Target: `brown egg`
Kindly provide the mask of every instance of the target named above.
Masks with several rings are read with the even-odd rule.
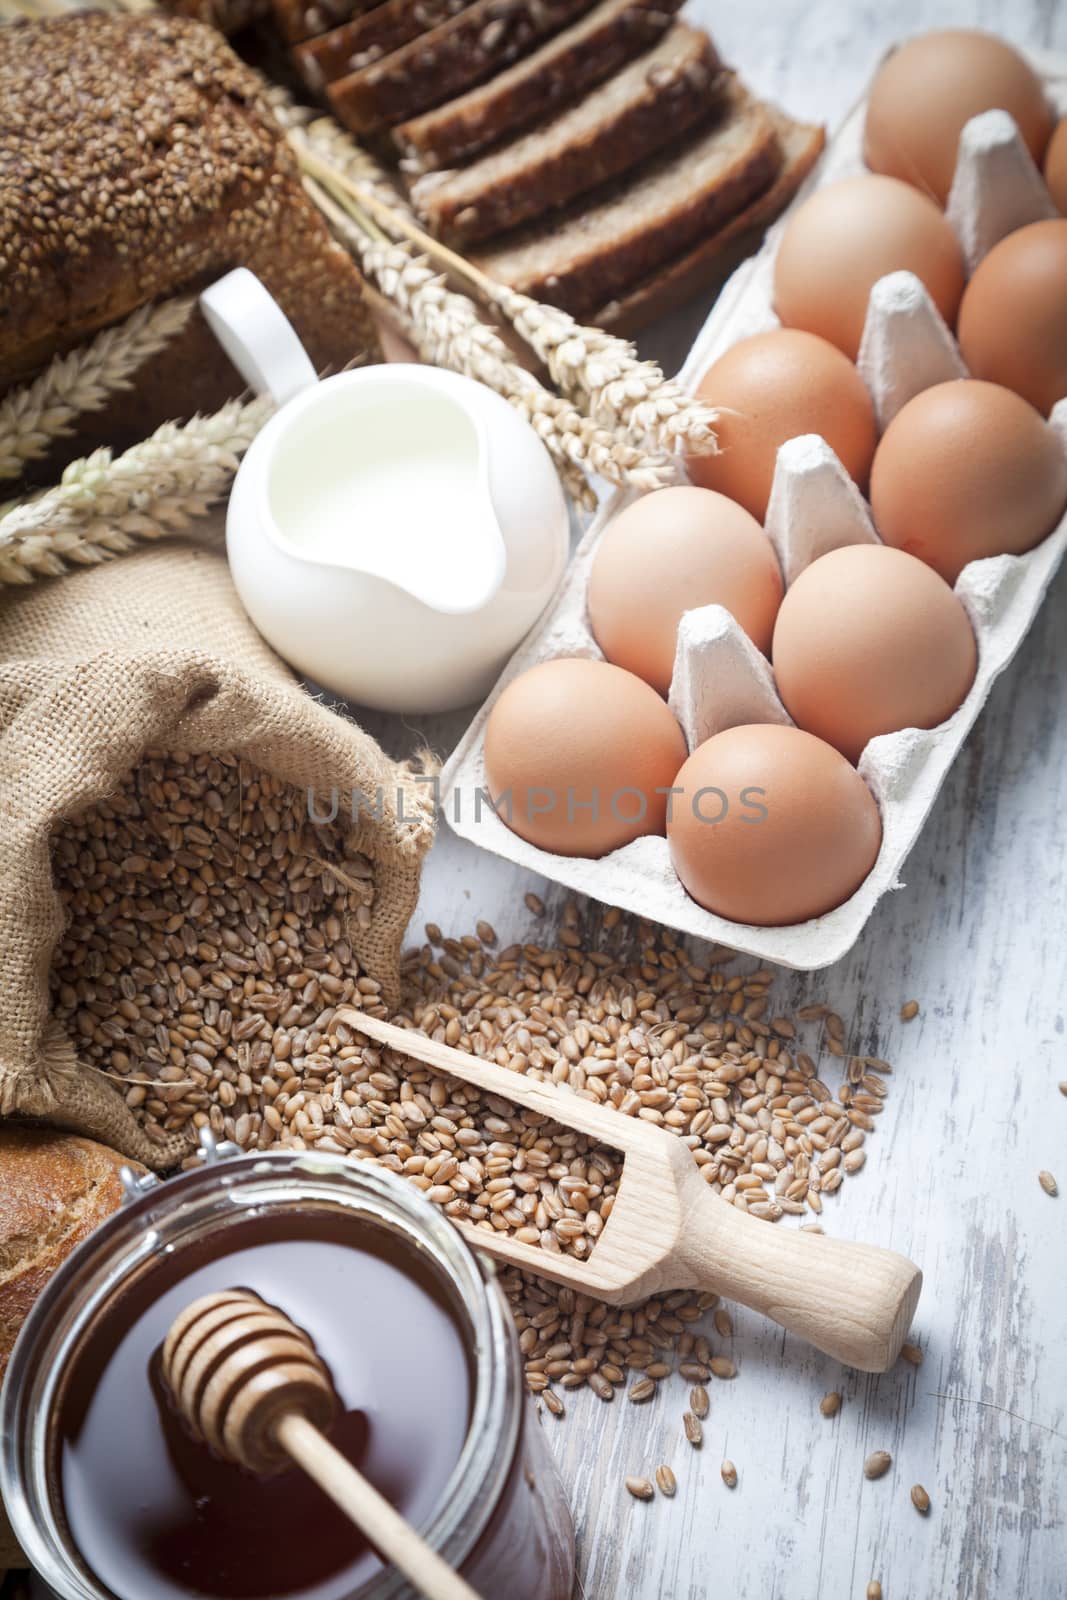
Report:
[[[736,923],[776,927],[803,922],[836,908],[855,892],[875,864],[881,841],[881,820],[873,796],[854,768],[831,746],[799,729],[775,725],[743,725],[721,732],[697,748],[677,775],[667,831],[674,868],[688,894],[707,909]]]
[[[961,303],[958,332],[961,351],[971,374],[1012,388],[1047,415],[1057,401],[1067,395],[1067,220],[1046,220],[1016,230],[995,246],[977,267]]]
[[[1067,454],[1050,425],[1025,399],[1001,386],[970,379],[931,386],[907,403],[889,425],[876,453],[871,478],[871,503],[876,526],[883,540],[929,564],[951,585],[968,562],[1005,553],[1022,554],[1050,534],[1067,507]]]
[[[1044,176],[1054,203],[1058,210],[1067,217],[1067,115],[1056,126],[1046,153],[1044,168]]]
[[[908,185],[888,176],[860,175],[820,187],[792,216],[782,237],[774,267],[774,304],[782,324],[823,336],[853,360],[858,355],[871,288],[881,277],[898,270],[910,270],[923,282],[946,322],[953,327],[965,280],[963,258],[956,236],[935,203]]]
[[[1052,114],[1040,79],[1020,53],[1002,40],[977,30],[947,28],[916,37],[893,52],[877,73],[869,94],[864,137],[864,158],[872,171],[901,179],[932,195],[943,206],[953,181],[961,132],[970,118],[993,109],[1010,112],[1036,162],[1040,164],[1052,128]]]
[[[562,855],[600,857],[645,834],[665,832],[666,793],[687,753],[682,729],[658,694],[634,675],[605,662],[560,657],[536,666],[509,683],[492,709],[485,733],[485,762],[489,791],[500,815],[512,830],[541,849]],[[504,797],[511,792],[510,818]]]
[[[679,622],[686,611],[717,603],[728,609],[759,650],[768,653],[783,586],[774,550],[758,522],[731,499],[703,488],[678,486],[648,494],[620,513],[609,525],[601,538],[590,574],[587,604],[593,634],[608,660],[638,675],[663,695],[668,694],[673,671]]]
[[[815,335],[795,329],[778,329],[742,340],[717,360],[700,380],[699,395],[710,405],[724,408],[716,426],[722,450],[716,455],[689,459],[687,469],[694,482],[732,497],[762,523],[766,515],[778,448],[789,439],[812,432],[826,439],[856,482],[865,489],[877,438],[873,403],[856,367],[833,345]]]
[[[908,728],[937,727],[962,704],[976,674],[977,648],[971,624],[959,599],[937,573],[913,556],[887,546],[866,544],[839,548],[819,558],[803,571],[787,592],[776,623],[772,659],[780,697],[796,724],[828,742],[855,763],[872,737]]]

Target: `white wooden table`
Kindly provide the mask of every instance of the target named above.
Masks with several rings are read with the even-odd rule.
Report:
[[[587,1600],[696,1600],[712,1595],[755,1600],[850,1600],[878,1576],[886,1600],[1057,1600],[1067,1597],[1067,1108],[1056,1082],[1067,1077],[1067,732],[1060,713],[1067,693],[1067,573],[1062,575],[1016,663],[1000,682],[906,868],[907,888],[884,900],[852,956],[824,974],[782,974],[781,994],[794,1004],[825,996],[856,1028],[857,1046],[895,1062],[887,1108],[869,1142],[866,1168],[826,1210],[828,1230],[896,1247],[922,1263],[927,1280],[915,1327],[926,1361],[874,1378],[843,1371],[742,1310],[736,1316],[737,1381],[715,1384],[702,1452],[693,1452],[680,1433],[685,1388],[668,1385],[650,1408],[603,1403],[587,1392],[567,1395],[567,1419],[545,1424],[578,1517],[580,1589]],[[889,0],[841,5],[828,0],[750,0],[738,6],[693,0],[691,10],[749,82],[794,113],[835,123],[859,94],[888,43],[934,23],[982,24],[1022,43],[1067,51],[1065,0]],[[507,941],[529,930],[521,892],[534,886],[554,908],[563,899],[508,864],[459,841],[444,826],[427,865],[419,917],[460,935],[484,915]],[[665,1461],[678,1472],[677,1499],[639,1505],[626,1494],[621,1479]],[[645,337],[646,350],[677,366],[703,316],[697,307]],[[862,1474],[864,1456],[881,1447],[893,1453],[891,1474],[872,1484]],[[460,733],[462,717],[419,728],[445,754]],[[818,1414],[820,1396],[836,1387],[846,1402],[832,1423]],[[387,746],[411,748],[411,729],[375,724]],[[908,1498],[913,1482],[927,1487],[933,1510],[921,1519]],[[1051,1199],[1037,1184],[1040,1168],[1057,1173],[1065,1195]],[[735,1492],[722,1485],[719,1467],[728,1454],[741,1475]],[[913,996],[923,1007],[916,1022],[901,1024],[898,1007]]]

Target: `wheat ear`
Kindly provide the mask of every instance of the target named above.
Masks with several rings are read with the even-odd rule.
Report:
[[[139,308],[122,323],[101,332],[83,346],[54,358],[46,370],[29,384],[9,392],[0,402],[0,479],[19,478],[26,463],[45,456],[55,441],[73,434],[77,417],[102,409],[113,394],[131,388],[133,377],[148,359],[166,347],[186,326],[194,305],[192,298],[181,298]]]
[[[476,378],[507,398],[529,419],[564,474],[569,492],[588,508],[596,502],[581,474],[594,473],[611,482],[646,489],[660,487],[671,478],[670,465],[660,456],[652,455],[578,411],[571,401],[547,391],[514,357],[497,332],[482,321],[472,300],[448,288],[441,274],[407,247],[362,227],[312,180],[307,180],[314,197],[337,232],[358,255],[362,266],[404,318],[405,328],[424,359]]]
[[[105,448],[69,464],[59,485],[8,512],[0,521],[0,584],[25,585],[39,577],[62,575],[71,564],[94,565],[132,548],[139,540],[154,540],[183,529],[221,497],[232,480],[241,456],[273,409],[266,397],[247,402],[230,401],[212,416],[196,417],[184,424],[166,422],[148,438],[116,458]]]
[[[548,369],[554,383],[607,430],[626,429],[635,439],[669,455],[716,453],[715,412],[665,376],[658,364],[640,359],[633,344],[594,327],[586,327],[558,308],[547,306],[496,281],[422,230],[375,159],[338,129],[323,135],[318,147],[307,136],[308,130],[295,130],[289,137],[305,172],[334,195],[358,204],[390,237],[404,239],[480,298],[486,305],[502,313]]]

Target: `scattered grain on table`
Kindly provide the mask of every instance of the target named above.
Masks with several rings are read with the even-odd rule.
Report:
[[[677,1487],[675,1475],[669,1466],[661,1465],[656,1469],[655,1476],[656,1484],[662,1494],[669,1498],[674,1497]]]
[[[738,1474],[735,1465],[728,1459],[723,1461],[721,1468],[721,1474],[723,1481],[728,1488],[732,1489],[736,1487],[738,1482]]]
[[[303,794],[233,758],[152,754],[110,798],[57,828],[53,872],[68,921],[51,973],[55,1011],[86,1059],[116,1080],[150,1137],[207,1127],[252,1153],[276,1146],[368,1159],[409,1179],[448,1216],[556,1253],[587,1259],[612,1211],[621,1167],[618,1154],[365,1040],[336,1016],[349,1003],[536,1079],[565,1084],[581,1096],[659,1126],[684,1143],[712,1192],[761,1220],[810,1217],[841,1184],[847,1155],[860,1151],[885,1101],[874,1057],[857,1082],[826,1081],[798,1029],[825,1021],[823,1044],[846,1032],[839,1016],[820,1004],[786,1018],[772,1005],[772,974],[721,950],[697,964],[671,932],[624,916],[565,905],[558,944],[491,945],[484,922],[477,937],[448,938],[435,923],[404,962],[402,1003],[394,1014],[354,958],[352,930],[374,920],[374,869],[338,824],[313,825]],[[679,1290],[621,1310],[509,1267],[499,1275],[516,1320],[528,1387],[534,1393],[590,1387],[606,1399],[629,1381],[660,1383],[681,1366],[732,1378],[736,1369],[700,1329],[719,1297]],[[545,906],[531,891],[526,904],[539,916]],[[725,1314],[711,1333],[727,1338]]]
[[[545,1405],[554,1417],[561,1418],[565,1415],[565,1409],[563,1401],[550,1389],[546,1389],[541,1397]]]
[[[870,1453],[864,1462],[864,1473],[867,1478],[872,1480],[879,1479],[887,1473],[892,1463],[891,1454],[883,1449]]]
[[[904,1343],[901,1348],[900,1355],[903,1360],[916,1367],[920,1366],[923,1361],[923,1352],[920,1346],[913,1343]]]
[[[1046,1170],[1041,1170],[1038,1175],[1038,1180],[1045,1193],[1053,1197],[1058,1196],[1058,1187],[1057,1182],[1052,1173]]]
[[[690,1409],[695,1417],[699,1419],[704,1419],[709,1415],[710,1405],[708,1391],[701,1383],[691,1388],[689,1397],[690,1403]]]
[[[831,1391],[824,1395],[820,1403],[819,1409],[823,1417],[832,1418],[839,1412],[842,1402],[842,1395],[836,1391]]]
[[[632,1497],[638,1500],[647,1501],[654,1497],[655,1491],[650,1479],[628,1476],[625,1480],[625,1487]]]
[[[732,1337],[734,1331],[732,1319],[728,1310],[724,1307],[720,1307],[713,1313],[713,1322],[717,1333],[724,1339]]]
[[[881,1583],[877,1580],[873,1579],[869,1581],[866,1590],[866,1600],[883,1600],[883,1593]]]
[[[929,1495],[921,1484],[914,1484],[911,1489],[910,1494],[912,1502],[918,1512],[924,1516],[929,1513],[931,1504]]]
[[[527,908],[534,916],[539,917],[543,916],[545,911],[545,906],[543,901],[536,893],[529,891],[524,896],[524,902]]]
[[[919,1013],[919,1001],[912,999],[903,1004],[900,1011],[900,1017],[902,1021],[908,1022],[914,1019]]]
[[[687,1410],[683,1417],[683,1427],[686,1439],[694,1448],[698,1448],[702,1445],[703,1432],[700,1420],[691,1412]]]

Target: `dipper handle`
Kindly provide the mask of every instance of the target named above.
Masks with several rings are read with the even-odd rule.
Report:
[[[194,1435],[222,1457],[260,1476],[282,1471],[291,1461],[299,1465],[399,1571],[429,1600],[479,1600],[475,1592],[427,1543],[378,1491],[322,1434],[340,1409],[330,1376],[310,1337],[283,1312],[243,1289],[202,1296],[177,1317],[163,1346],[162,1374],[177,1406]]]

